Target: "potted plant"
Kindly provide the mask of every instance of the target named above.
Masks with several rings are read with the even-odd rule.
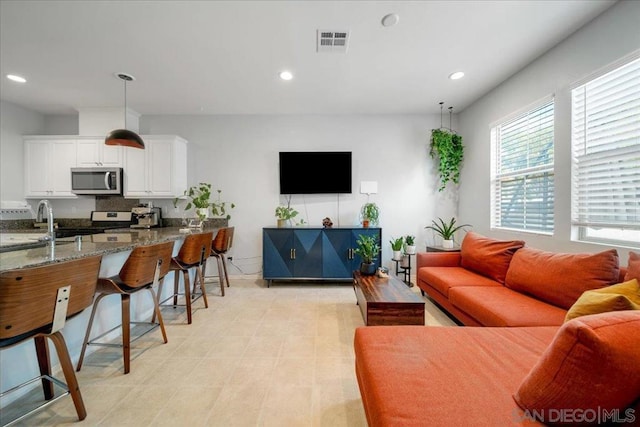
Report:
[[[430,156],[438,161],[438,170],[440,178],[440,185],[438,191],[443,191],[449,181],[459,184],[460,168],[463,158],[463,152],[462,137],[446,129],[433,129],[431,135]]]
[[[371,225],[375,226],[378,225],[379,217],[379,209],[376,203],[371,202],[367,202],[362,206],[361,210],[362,224],[365,229]]]
[[[393,255],[392,259],[394,260],[398,260],[398,261],[402,260],[402,252],[404,240],[403,236],[399,238],[393,238],[390,240],[391,248],[392,246]]]
[[[438,218],[439,223],[432,219],[432,225],[426,226],[425,229],[430,229],[436,232],[443,239],[442,246],[445,248],[453,248],[454,242],[454,236],[455,232],[465,227],[471,226],[468,224],[456,225],[456,221],[453,217],[447,223],[442,218]]]
[[[374,275],[376,270],[376,265],[375,261],[380,251],[380,247],[375,236],[360,235],[356,241],[356,247],[353,252],[361,257],[360,272],[364,275]]]
[[[406,235],[408,236],[405,236],[405,245],[404,250],[406,254],[412,255],[416,253],[415,238],[415,236],[410,235]]]
[[[281,205],[281,206],[276,207],[275,211],[275,215],[277,218],[277,223],[279,228],[286,227],[291,225],[291,220],[297,216],[298,212],[293,208],[288,205],[286,206]]]
[[[212,185],[209,183],[202,182],[197,185],[192,186],[188,189],[184,191],[183,196],[174,199],[174,207],[177,207],[179,200],[184,199],[189,200],[184,210],[190,210],[191,208],[195,208],[198,218],[202,221],[209,217],[210,212],[215,216],[221,216],[229,220],[231,217],[226,208],[227,202],[221,200],[221,190],[217,189],[217,200],[213,201],[210,200],[212,195]],[[229,203],[230,208],[235,208],[235,203]]]

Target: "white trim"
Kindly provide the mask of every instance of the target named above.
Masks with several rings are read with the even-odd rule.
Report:
[[[504,124],[506,122],[513,121],[529,113],[533,110],[545,104],[555,100],[555,93],[551,93],[535,101],[530,103],[523,107],[501,118],[490,123],[489,128],[493,129],[500,125]],[[554,117],[555,115],[555,108],[554,110]]]
[[[635,60],[640,58],[640,49],[633,52],[606,65],[601,67],[595,71],[594,71],[574,82],[570,84],[569,90],[572,91],[577,88],[608,73],[629,63]]]

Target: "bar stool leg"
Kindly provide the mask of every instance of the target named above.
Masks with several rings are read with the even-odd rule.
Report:
[[[208,301],[206,292],[205,283],[204,278],[205,280],[203,269],[200,268],[202,267],[196,267],[196,271],[194,279],[193,294],[195,294],[196,290],[196,285],[199,283],[202,294],[205,307],[206,308],[208,308]]]
[[[177,270],[174,275],[174,292],[173,301],[174,309],[176,305],[177,307],[178,302],[179,282],[179,275]]]
[[[230,287],[226,260],[226,256],[223,254],[221,254],[220,257],[221,257],[223,266],[225,279],[226,281],[227,287]]]
[[[73,401],[79,420],[84,420],[87,414],[76,377],[74,372],[72,363],[68,351],[63,335],[58,331],[49,336],[56,348],[58,358],[62,368],[66,383]]]
[[[192,323],[191,300],[190,283],[188,270],[183,270],[184,287],[185,293],[185,301],[188,323],[188,325]]]
[[[224,275],[224,268],[220,256],[216,256],[218,271],[218,275],[221,291],[221,296],[225,296]]]
[[[41,336],[36,336],[34,339],[37,357],[41,375],[51,375],[50,355],[48,345],[45,337]],[[52,381],[42,378],[42,383],[45,400],[51,400],[54,396],[54,386]]]
[[[152,320],[154,324],[156,316],[163,336],[164,343],[168,342],[163,319],[160,311],[158,298],[152,287],[148,287],[149,290],[152,296],[153,301],[154,305],[154,314]],[[161,283],[158,285],[161,286]]]
[[[90,335],[95,316],[99,302],[108,294],[104,294],[100,293],[96,298],[94,302],[87,329],[83,343],[82,349],[80,355],[76,369],[79,372],[81,369],[86,349],[88,344],[90,340]]]
[[[123,354],[124,370],[124,374],[128,374],[130,371],[130,296],[127,294],[121,294],[122,326],[122,340]]]

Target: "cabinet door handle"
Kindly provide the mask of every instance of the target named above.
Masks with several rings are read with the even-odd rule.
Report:
[[[293,258],[295,261],[296,257],[296,249],[294,249],[296,248],[292,249],[293,253]]]
[[[290,259],[294,259],[293,250],[291,247],[290,252]]]

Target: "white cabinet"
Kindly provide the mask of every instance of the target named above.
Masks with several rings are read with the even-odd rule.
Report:
[[[141,136],[145,143],[145,150],[125,147],[124,152],[124,197],[129,198],[173,198],[182,194],[187,187],[187,141],[177,136],[171,135],[164,136],[152,135]]]
[[[123,164],[123,146],[113,146],[105,145],[104,138],[86,138],[80,137],[77,141],[77,167],[121,167]]]
[[[70,169],[76,166],[76,151],[77,143],[76,139],[49,137],[24,137],[25,198],[78,198],[75,194],[71,193],[71,178]]]

